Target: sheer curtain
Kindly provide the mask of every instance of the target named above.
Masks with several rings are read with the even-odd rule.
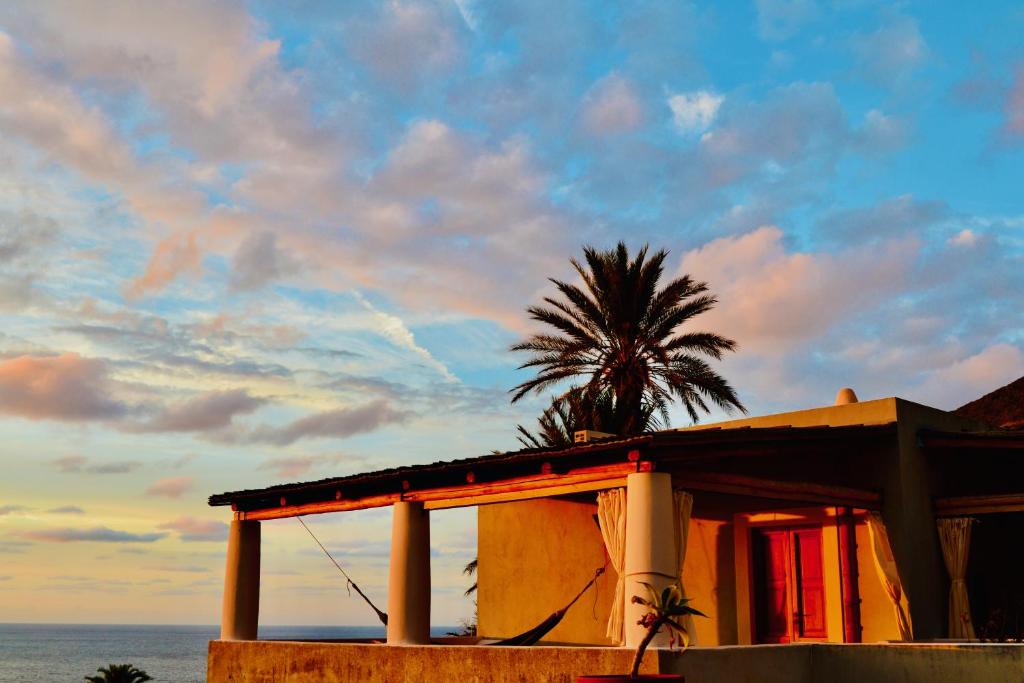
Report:
[[[624,641],[623,629],[624,607],[624,590],[625,578],[624,574],[626,511],[626,490],[621,488],[598,492],[598,521],[604,544],[612,565],[617,575],[616,586],[607,627],[606,634],[613,644],[622,645]]]
[[[685,597],[690,597],[686,592],[683,582],[683,569],[687,548],[689,527],[693,503],[693,497],[690,493],[677,489],[673,491],[674,523],[677,545],[678,580],[681,591]],[[690,645],[698,644],[695,621],[692,615],[684,615],[680,623],[686,630],[689,636]]]
[[[879,578],[885,587],[890,600],[893,604],[899,632],[901,640],[907,641],[912,639],[912,633],[910,620],[904,605],[905,600],[901,583],[884,522],[879,512],[869,511],[867,517],[868,527],[871,540],[874,561]]]
[[[940,518],[937,523],[944,560],[951,580],[949,603],[948,633],[950,638],[961,639],[975,639],[975,634],[971,620],[969,599],[965,579],[970,545],[972,518]]]

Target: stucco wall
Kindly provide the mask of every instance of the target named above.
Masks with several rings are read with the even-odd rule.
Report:
[[[605,562],[606,557],[599,530],[593,518],[597,511],[596,504],[555,499],[539,499],[527,501],[481,506],[478,510],[478,631],[482,637],[499,638],[515,635],[535,626],[570,600]],[[605,631],[617,575],[610,567],[597,583],[565,616],[561,623],[544,638],[547,642],[608,644]]]
[[[605,561],[604,546],[594,519],[596,504],[550,499],[480,506],[478,522],[478,630],[483,638],[509,637],[533,626],[567,602]],[[710,618],[695,618],[700,645],[736,644],[736,612],[732,525],[717,521],[692,519],[684,572],[686,591],[693,604]],[[566,615],[562,622],[544,639],[548,642],[588,644],[609,644],[605,631],[617,576],[610,564],[605,576]]]
[[[208,658],[208,683],[339,683],[346,680],[367,683],[414,681],[425,683],[522,683],[572,683],[579,674],[621,673],[627,671],[633,652],[622,648],[551,647],[525,648],[474,646],[403,646],[255,641],[211,641]],[[931,645],[856,645],[811,644],[707,648],[694,648],[688,651],[648,651],[642,672],[676,672],[696,683],[864,683],[872,680],[893,683],[933,683],[937,681],[983,681],[987,683],[1018,683],[1024,679],[1024,646],[979,645],[957,646]]]
[[[695,625],[700,646],[707,646],[737,643],[735,581],[733,570],[733,548],[732,525],[712,520],[691,519],[683,576],[686,593],[692,600],[692,605],[708,615],[707,619],[695,617]]]

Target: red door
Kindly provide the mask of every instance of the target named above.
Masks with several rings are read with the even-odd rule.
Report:
[[[783,529],[756,529],[752,532],[755,633],[756,643],[786,643],[806,639],[827,639],[821,527],[798,527]]]
[[[753,534],[754,548],[754,560],[755,608],[757,643],[787,643],[791,641],[789,571],[789,533],[784,530],[758,530]]]

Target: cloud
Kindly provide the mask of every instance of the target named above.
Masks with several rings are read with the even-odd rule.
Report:
[[[462,16],[457,7],[424,2],[392,0],[379,4],[379,14],[369,21],[352,22],[349,32],[353,52],[381,79],[404,90],[410,90],[427,79],[429,75],[445,71],[457,61],[462,51],[460,34],[458,27]]]
[[[901,286],[917,257],[919,246],[915,240],[892,240],[865,248],[850,248],[836,253],[788,251],[782,230],[774,226],[765,226],[741,235],[717,239],[683,255],[680,271],[707,282],[720,301],[716,308],[700,317],[699,325],[736,339],[742,351],[765,352],[785,352],[792,349],[792,344],[821,336],[833,325],[870,306]]]
[[[155,482],[146,489],[145,494],[153,496],[161,496],[175,499],[179,499],[193,487],[194,481],[193,477],[186,476],[178,477],[163,478]]]
[[[968,248],[976,246],[981,239],[980,235],[969,228],[965,228],[946,240],[948,244],[955,247],[964,247]]]
[[[7,504],[5,505],[0,505],[0,516],[5,516],[14,513],[24,512],[29,510],[31,508],[21,505]]]
[[[101,475],[129,473],[139,468],[141,464],[135,461],[118,461],[87,465],[90,459],[80,455],[69,455],[51,461],[51,465],[55,467],[61,473],[81,473]]]
[[[18,532],[16,535],[22,538],[37,541],[62,543],[75,542],[143,543],[151,543],[166,537],[167,533],[145,533],[139,534],[122,531],[100,526],[91,528],[62,528],[26,531]]]
[[[79,506],[73,505],[68,505],[47,510],[47,513],[52,514],[85,514],[85,510]]]
[[[668,103],[673,115],[673,122],[680,131],[687,134],[704,132],[711,126],[724,99],[723,96],[707,90],[699,90],[686,93],[681,93],[673,95],[668,98]]]
[[[279,446],[287,446],[301,439],[314,438],[342,438],[373,431],[386,425],[403,423],[412,416],[409,412],[395,409],[385,401],[380,400],[362,406],[326,411],[302,418],[282,427],[262,426],[254,429],[243,437],[243,442],[258,443],[267,443]]]
[[[872,206],[835,210],[822,216],[816,226],[816,232],[832,241],[841,243],[864,242],[880,237],[895,237],[919,235],[924,229],[949,216],[951,211],[945,202],[936,200],[919,200],[907,194],[885,200]]]
[[[756,0],[758,33],[764,40],[775,41],[785,40],[797,34],[804,26],[817,18],[819,13],[814,0]]]
[[[125,291],[126,297],[133,299],[163,288],[183,274],[187,273],[198,275],[201,265],[202,255],[195,233],[173,234],[159,243],[153,252],[143,274],[131,282]]]
[[[876,156],[897,150],[905,146],[910,136],[909,126],[906,122],[892,115],[887,115],[878,109],[871,109],[866,114],[862,126],[853,133],[853,140],[858,151],[868,156]]]
[[[634,85],[627,79],[616,73],[611,73],[594,84],[584,98],[582,114],[583,125],[588,132],[597,136],[623,133],[636,129],[642,124],[644,117],[643,105]]]
[[[272,281],[297,271],[299,265],[292,254],[278,247],[276,234],[268,231],[251,235],[242,242],[234,256],[229,286],[236,291],[245,291],[257,289]]]
[[[201,432],[222,429],[231,425],[235,416],[250,414],[264,404],[266,400],[252,397],[243,389],[221,391],[210,391],[164,408],[147,422],[130,427],[134,430],[148,432]]]
[[[870,33],[857,33],[852,40],[853,50],[859,60],[863,74],[868,78],[883,85],[892,87],[905,83],[928,57],[928,46],[918,27],[917,21],[910,17],[901,15],[888,15],[878,29]]]
[[[106,420],[119,417],[126,412],[125,405],[111,396],[115,384],[109,379],[107,365],[102,360],[85,358],[75,353],[67,353],[57,356],[37,356],[25,355],[0,361],[0,412],[34,420],[44,419],[70,421]]]
[[[1018,66],[1013,80],[1007,92],[1004,108],[1005,116],[1004,131],[1008,136],[1019,137],[1024,137],[1024,66]]]
[[[9,268],[12,263],[22,260],[45,245],[52,243],[59,233],[58,224],[52,218],[41,216],[25,210],[16,213],[0,212],[0,259],[0,263]]]
[[[340,462],[343,456],[338,455],[330,456],[292,456],[267,459],[258,466],[257,470],[269,470],[274,472],[275,476],[283,478],[295,478],[311,470],[316,465]]]
[[[159,525],[158,528],[177,532],[181,541],[188,542],[219,541],[226,540],[228,533],[228,524],[219,521],[199,519],[191,516],[183,516],[173,520]]]
[[[1024,375],[1024,351],[1015,345],[998,343],[986,347],[974,354],[951,363],[935,370],[915,393],[915,397],[919,397],[930,405],[951,409],[980,397]]]

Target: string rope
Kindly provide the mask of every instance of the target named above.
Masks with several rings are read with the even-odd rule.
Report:
[[[355,590],[358,594],[375,612],[383,625],[387,626],[388,620],[388,615],[375,606],[373,602],[369,599],[324,546],[299,515],[295,517],[302,526],[309,534],[321,549],[343,575],[347,581],[347,587]]]

